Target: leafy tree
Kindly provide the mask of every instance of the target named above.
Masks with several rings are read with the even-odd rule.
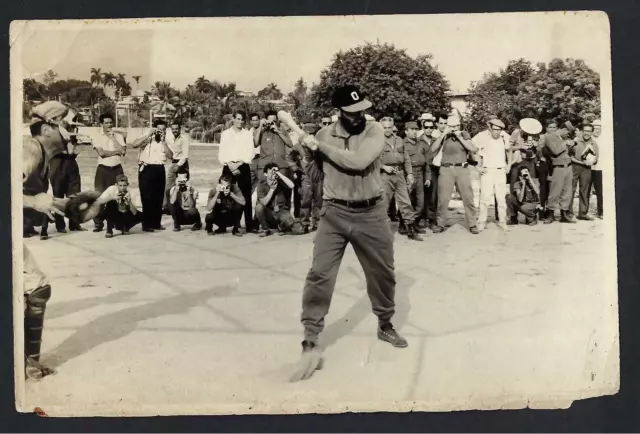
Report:
[[[23,92],[25,101],[46,101],[49,97],[49,90],[47,86],[33,79],[29,78],[23,80]]]
[[[542,63],[538,65],[537,71],[521,86],[518,94],[515,99],[516,109],[525,117],[535,117],[543,121],[549,119],[555,119],[560,122],[570,121],[576,125],[586,118],[600,115],[600,79],[599,74],[587,66],[583,60],[567,59],[553,59],[548,66]]]
[[[47,86],[51,85],[56,79],[59,75],[52,70],[48,70],[45,74],[43,78],[43,83]]]
[[[349,84],[356,85],[375,104],[370,113],[377,118],[387,114],[398,120],[407,121],[416,118],[423,111],[436,112],[447,110],[449,104],[444,94],[450,86],[442,74],[431,64],[432,56],[428,54],[413,58],[407,54],[405,50],[397,49],[391,44],[375,44],[368,43],[345,52],[339,51],[334,57],[331,65],[321,72],[320,82],[312,91],[312,99],[315,105],[327,113],[331,110],[331,97],[334,89],[339,86]]]
[[[288,99],[294,104],[294,113],[297,118],[301,120],[309,118],[314,119],[318,117],[315,108],[312,103],[312,99],[307,85],[301,76],[294,85],[294,90],[287,95]]]
[[[268,100],[277,100],[282,99],[283,95],[282,91],[278,88],[277,84],[271,82],[257,93],[258,98]]]
[[[126,79],[126,74],[120,73],[118,73],[116,78],[115,81],[116,90],[118,93],[118,95],[120,95],[120,91],[122,96],[127,96],[131,95],[131,88],[130,84]]]
[[[521,85],[527,81],[535,72],[530,62],[522,59],[509,61],[506,68],[502,69],[497,73],[486,73],[480,81],[472,83],[469,90],[470,94],[468,102],[470,114],[466,120],[466,127],[474,134],[486,128],[486,120],[489,115],[496,115],[503,121],[509,130],[515,128],[522,115],[516,111],[515,98],[518,94]]]
[[[509,62],[508,66],[497,73],[486,74],[479,82],[471,84],[469,103],[470,114],[467,119],[470,130],[474,133],[485,128],[486,117],[490,114],[494,114],[504,121],[509,130],[516,128],[519,120],[525,117],[532,117],[544,122],[551,119],[561,122],[570,121],[576,125],[586,118],[592,118],[600,114],[600,88],[599,75],[585,64],[583,60],[565,59],[554,59],[549,64],[539,63],[534,67],[527,61],[520,59]]]

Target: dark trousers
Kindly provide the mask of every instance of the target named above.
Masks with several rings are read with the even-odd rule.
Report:
[[[288,231],[293,228],[295,221],[294,217],[291,214],[290,210],[286,208],[280,209],[277,212],[270,208],[266,207],[258,201],[256,205],[256,216],[263,230],[272,229],[278,229],[284,232]]]
[[[251,189],[252,195],[255,190],[256,190],[258,182],[259,174],[258,176],[258,171],[259,153],[252,161],[250,165],[251,185]]]
[[[134,214],[132,211],[128,210],[123,213],[118,209],[118,205],[116,201],[110,201],[105,206],[104,218],[107,220],[107,233],[112,233],[113,229],[124,231],[128,231],[137,224],[143,221],[144,215],[140,210]]]
[[[550,166],[548,162],[544,161],[540,161],[537,168],[537,172],[538,178],[540,185],[540,203],[543,209],[547,208],[546,207],[549,194],[549,186]]]
[[[175,205],[171,205],[170,209],[174,224],[174,228],[178,228],[183,225],[192,225],[190,224],[201,226],[202,222],[201,217],[199,211],[195,207],[191,209],[187,210]]]
[[[593,186],[597,199],[597,213],[599,216],[603,216],[603,195],[602,174],[602,170],[591,170],[591,183]]]
[[[211,212],[205,216],[205,223],[207,232],[212,231],[214,223],[221,231],[226,231],[227,227],[232,227],[238,229],[240,228],[240,221],[242,216],[243,210],[240,206],[229,209],[216,204]]]
[[[299,219],[300,215],[301,205],[302,194],[301,189],[302,191],[302,179],[303,175],[302,172],[297,172],[298,178],[291,180],[294,182],[293,197],[293,203],[294,217]]]
[[[252,181],[250,165],[245,163],[239,166],[238,169],[240,173],[237,175],[233,175],[227,166],[224,167],[223,174],[230,174],[234,179],[234,181],[238,186],[245,200],[245,205],[243,208],[246,232],[253,232],[252,192]]]
[[[459,193],[465,209],[465,217],[468,228],[475,227],[477,223],[477,217],[478,211],[474,203],[474,198],[471,183],[471,175],[468,167],[451,166],[440,168],[438,189],[439,193],[439,199],[437,217],[437,225],[441,227],[445,227],[449,217],[448,207],[454,188],[454,186]]]
[[[81,181],[79,169],[77,162],[73,157],[60,155],[51,159],[49,165],[49,178],[51,185],[53,196],[57,198],[63,198],[68,197],[81,191]],[[56,229],[60,231],[65,229],[65,224],[64,217],[55,214],[55,223]],[[42,233],[46,235],[50,219],[45,214],[42,223]],[[69,220],[69,229],[77,229],[79,224]]]
[[[587,215],[589,208],[589,194],[591,190],[591,168],[578,164],[573,164],[572,195],[572,202],[579,183],[579,215],[583,216]],[[573,215],[573,205],[569,208]]]
[[[536,215],[537,203],[524,202],[524,203],[518,201],[515,195],[511,194],[506,194],[507,213],[508,217],[513,220],[516,220],[518,216],[518,212],[524,214],[526,218],[526,222],[528,223],[534,220],[537,214]]]
[[[415,211],[415,222],[417,223],[423,218],[425,205],[424,172],[424,167],[412,167],[415,183],[413,187],[410,192],[410,197],[411,203]]]
[[[313,161],[308,163],[305,169],[305,173],[302,180],[301,196],[301,212],[300,216],[304,224],[308,224],[311,216],[316,222],[319,218],[319,213],[323,203],[323,185],[324,175],[322,171],[316,163]]]
[[[143,171],[139,171],[138,180],[142,205],[144,216],[143,227],[155,229],[161,226],[163,200],[164,196],[166,177],[166,173],[164,165],[145,165]]]
[[[433,225],[437,224],[438,195],[438,182],[440,170],[440,167],[431,165],[431,182],[430,186],[425,189],[426,204],[425,209],[425,215],[428,222]]]
[[[350,209],[325,200],[321,213],[317,234],[315,238],[312,266],[307,275],[302,298],[303,306],[301,320],[305,329],[305,340],[317,341],[317,336],[324,328],[324,319],[329,310],[340,266],[346,247],[350,243],[363,269],[365,275],[368,295],[372,305],[373,311],[381,325],[389,323],[395,312],[395,294],[394,249],[393,245],[394,237],[387,219],[387,201],[381,201],[372,207],[359,209]]]
[[[102,193],[109,187],[115,184],[117,176],[124,173],[122,165],[119,165],[112,167],[102,165],[98,165],[96,171],[94,183],[94,189]],[[104,206],[101,212],[94,219],[95,228],[102,228],[104,224]]]
[[[163,209],[169,210],[170,206],[170,190],[175,184],[177,177],[177,172],[180,167],[177,163],[180,160],[174,160],[169,168],[167,172],[167,178],[165,188],[165,193],[163,201]],[[182,167],[189,173],[189,164],[187,159]]]

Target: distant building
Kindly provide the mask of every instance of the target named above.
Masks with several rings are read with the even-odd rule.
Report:
[[[452,110],[458,111],[463,116],[468,115],[468,99],[471,93],[465,92],[456,92],[450,91],[445,94],[449,100]]]

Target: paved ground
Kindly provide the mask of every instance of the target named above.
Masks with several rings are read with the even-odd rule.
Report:
[[[313,249],[313,235],[259,239],[254,235],[210,237],[189,231],[142,234],[138,226],[130,236],[109,238],[90,232],[58,235],[53,228],[50,241],[26,240],[51,281],[54,293],[47,314],[42,361],[56,366],[58,373],[37,383],[27,382],[27,408],[40,407],[50,415],[121,415],[255,413],[410,410],[445,410],[478,408],[567,407],[573,399],[617,391],[618,356],[615,269],[608,269],[615,254],[613,228],[602,221],[517,227],[504,233],[491,223],[483,234],[474,237],[457,224],[441,235],[428,235],[424,243],[416,243],[396,234],[397,312],[394,323],[411,343],[407,349],[396,349],[375,339],[376,322],[367,299],[363,272],[350,248],[345,256],[323,339],[327,346],[325,368],[306,382],[290,384],[285,381],[299,356],[302,327],[299,322],[301,291]],[[195,185],[211,185],[204,176],[213,165],[210,150],[193,159]],[[86,185],[96,167],[80,159]]]

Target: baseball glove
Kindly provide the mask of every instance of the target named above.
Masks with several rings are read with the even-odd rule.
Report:
[[[100,197],[101,193],[97,191],[88,191],[79,193],[70,197],[64,207],[64,213],[67,218],[75,223],[80,224],[88,221],[94,218],[100,210],[100,204],[95,202]]]

